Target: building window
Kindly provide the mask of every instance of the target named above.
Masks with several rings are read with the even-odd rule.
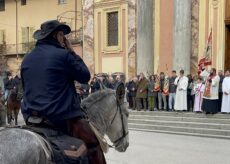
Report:
[[[111,12],[107,13],[107,46],[118,46],[118,13],[117,11],[115,12]]]
[[[0,0],[0,11],[5,11],[5,0]]]
[[[22,40],[22,47],[23,51],[27,51],[27,52],[31,50],[33,48],[34,44],[35,41],[33,37],[33,32],[34,34],[35,28],[33,27],[22,27],[21,30],[22,34],[21,32]]]
[[[27,1],[28,0],[21,0],[21,5],[26,5]]]
[[[66,4],[67,2],[67,0],[58,0],[58,4]]]

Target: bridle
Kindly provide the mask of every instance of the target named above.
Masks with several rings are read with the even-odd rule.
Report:
[[[114,140],[116,141],[112,141],[113,145],[111,145],[105,140],[107,139],[101,139],[105,141],[106,141],[106,142],[110,148],[116,148],[116,147],[122,139],[123,139],[129,134],[128,131],[126,133],[125,128],[124,122],[121,106],[124,103],[121,103],[117,98],[116,100],[117,109],[115,114],[116,115],[114,115],[112,120],[109,126],[108,127],[112,126],[112,124],[113,124],[116,117],[119,111],[121,117],[122,127],[122,135],[121,137],[117,137],[119,138]],[[82,110],[85,114],[88,121],[90,121],[88,115],[87,111],[87,107],[83,106],[82,109]]]
[[[113,146],[109,145],[110,147],[115,148],[117,144],[118,143],[123,139],[129,134],[128,131],[126,133],[125,128],[124,122],[121,106],[123,103],[119,102],[119,100],[115,100],[117,101],[116,105],[117,103],[117,109],[115,114],[110,124],[110,126],[113,124],[116,117],[118,113],[119,112],[120,112],[122,127],[122,136],[117,139],[114,139],[116,140],[111,142],[113,142]]]

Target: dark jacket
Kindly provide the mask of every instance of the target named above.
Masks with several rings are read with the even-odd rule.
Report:
[[[144,78],[138,82],[137,85],[137,92],[136,97],[139,98],[147,98],[147,94],[148,84],[148,80],[145,78]]]
[[[7,76],[4,80],[4,88],[8,90],[10,90],[14,88],[15,86],[14,79],[9,79]]]
[[[174,84],[176,77],[170,77],[169,80],[169,93],[176,93],[177,86]]]
[[[24,91],[23,100],[21,107],[24,118],[28,118],[32,113],[36,113],[39,116],[44,117],[52,121],[56,121],[69,119],[83,115],[80,109],[79,95],[76,92],[74,81],[78,81],[80,83],[87,83],[90,78],[90,73],[87,67],[84,63],[82,59],[73,52],[69,50],[62,48],[54,39],[46,40],[44,39],[37,42],[36,46],[31,53],[26,56],[22,63],[21,68],[21,75],[23,86]]]
[[[154,91],[155,82],[151,80],[149,80],[148,83],[148,97],[157,97],[157,93],[158,92]]]
[[[16,75],[14,79],[13,79],[15,87],[17,88],[18,87],[21,85],[21,79],[17,76]]]
[[[226,76],[222,75],[220,76],[219,87],[219,93],[222,93],[222,84],[225,77]]]
[[[127,87],[128,92],[128,96],[131,97],[136,97],[137,86],[135,82],[133,81],[129,81],[131,82],[128,82],[126,87]]]
[[[107,79],[105,79],[103,80],[103,84],[106,88],[113,89],[114,89],[114,87],[112,83]]]

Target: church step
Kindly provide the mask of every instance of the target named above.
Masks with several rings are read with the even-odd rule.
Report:
[[[162,116],[146,115],[134,115],[131,113],[129,117],[129,119],[134,119],[151,120],[159,120],[170,121],[187,122],[192,122],[205,123],[209,123],[226,124],[230,124],[230,119],[212,118],[207,117],[205,118],[199,117],[193,116],[195,117],[184,117],[182,116],[180,117],[171,115],[167,116]]]
[[[158,130],[165,131],[176,132],[187,133],[191,133],[209,135],[214,135],[229,136],[230,138],[230,130],[222,130],[212,129],[196,128],[180,127],[172,126],[154,125],[147,124],[133,123],[129,123],[129,128],[134,129],[134,128],[138,129],[147,130]]]
[[[228,139],[229,141],[230,137],[230,136],[218,135],[203,134],[199,133],[194,133],[178,132],[173,131],[157,130],[144,129],[136,128],[131,128],[130,126],[129,130],[136,131],[152,132],[157,133],[164,133],[169,134],[182,135],[191,136],[200,137],[213,138],[224,139]]]
[[[226,124],[210,123],[193,122],[176,121],[172,121],[158,120],[153,120],[137,119],[129,119],[128,123],[139,124],[145,124],[152,125],[169,126],[183,127],[192,128],[198,128],[211,129],[230,130],[230,124]]]
[[[207,115],[203,113],[184,112],[173,112],[157,111],[134,111],[130,110],[130,115],[142,115],[147,116],[145,115],[150,116],[166,116],[183,117],[188,117],[205,118],[209,118],[226,119],[230,119],[230,114],[220,114],[220,113],[213,115]]]

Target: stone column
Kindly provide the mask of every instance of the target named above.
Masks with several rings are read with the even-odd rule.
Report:
[[[153,11],[154,13],[153,8],[154,2],[151,0],[137,0],[137,75],[141,72],[145,73],[145,75],[148,71],[149,73],[153,73],[154,66],[153,51],[154,53],[153,42]]]
[[[173,69],[179,71],[180,69],[184,69],[186,74],[190,73],[191,57],[191,4],[192,0],[174,0],[174,16],[173,35],[173,45],[174,43],[173,52]]]

